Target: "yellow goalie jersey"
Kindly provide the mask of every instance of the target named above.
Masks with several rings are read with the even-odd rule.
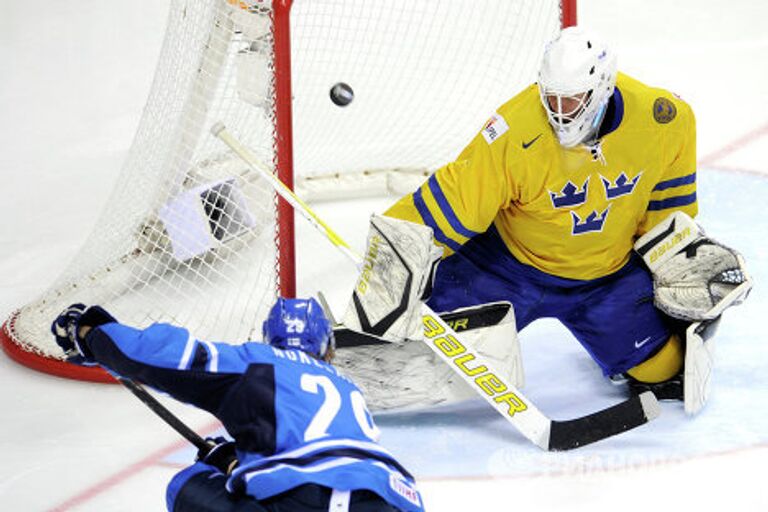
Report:
[[[493,224],[510,252],[519,261],[552,275],[581,280],[593,279],[613,273],[627,263],[635,240],[676,209],[693,216],[697,213],[696,176],[695,120],[691,109],[684,101],[665,90],[649,87],[619,72],[615,91],[601,129],[600,143],[590,147],[582,145],[569,149],[562,147],[550,127],[535,84],[518,94],[497,111],[455,161],[439,169],[416,191],[398,201],[384,214],[433,227],[436,241],[444,246],[445,255],[450,255],[474,235],[484,232]]]

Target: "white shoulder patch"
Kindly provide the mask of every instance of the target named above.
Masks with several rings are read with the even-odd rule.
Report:
[[[504,118],[497,113],[494,113],[489,120],[485,123],[482,134],[488,144],[493,142],[506,132],[509,128]]]

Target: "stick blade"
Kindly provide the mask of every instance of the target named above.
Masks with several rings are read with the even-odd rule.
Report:
[[[661,411],[658,401],[652,392],[646,392],[613,406],[589,415],[571,420],[561,421],[552,421],[550,432],[548,451],[565,451],[590,444],[635,428],[651,421],[659,416]]]

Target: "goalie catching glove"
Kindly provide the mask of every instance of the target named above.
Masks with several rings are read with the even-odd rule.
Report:
[[[716,319],[727,307],[740,304],[747,296],[753,284],[746,271],[743,259],[739,253],[707,237],[691,217],[682,212],[675,212],[637,240],[634,248],[643,258],[652,274],[654,282],[654,298],[656,307],[671,317],[693,322]]]
[[[375,215],[371,219],[366,252],[361,271],[343,322],[347,328],[379,336],[389,341],[399,342],[408,339],[414,339],[422,334],[421,304],[430,294],[435,270],[443,251],[434,244],[432,229],[423,225],[388,217]]]

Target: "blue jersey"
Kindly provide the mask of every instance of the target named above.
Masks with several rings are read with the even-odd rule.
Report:
[[[228,491],[243,490],[260,501],[306,483],[313,483],[341,490],[367,489],[379,495],[395,507],[409,511],[423,511],[421,499],[411,475],[377,442],[378,430],[371,417],[362,394],[355,384],[330,365],[297,350],[282,350],[257,342],[234,345],[197,340],[185,329],[165,324],[154,324],[143,331],[114,322],[93,329],[85,341],[100,363],[117,374],[132,378],[214,414],[236,441],[239,463],[227,482]]]

